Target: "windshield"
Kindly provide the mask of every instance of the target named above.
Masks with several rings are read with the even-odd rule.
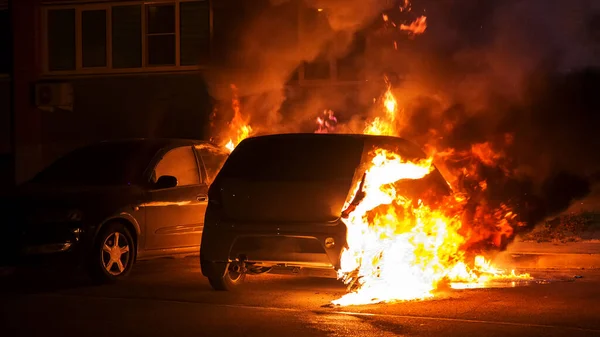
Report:
[[[156,147],[142,142],[113,142],[93,145],[76,150],[59,159],[37,175],[32,181],[37,183],[54,184],[99,185],[120,185],[138,183],[143,179],[143,174],[149,163],[156,152]]]

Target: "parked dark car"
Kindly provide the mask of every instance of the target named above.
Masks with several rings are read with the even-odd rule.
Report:
[[[12,264],[51,263],[65,262],[84,266],[96,281],[114,281],[127,275],[136,260],[180,254],[198,253],[207,201],[208,186],[227,157],[227,151],[209,143],[191,140],[159,139],[136,139],[104,142],[78,149],[59,159],[28,182],[18,188],[16,195],[3,206],[12,205],[5,213],[10,220],[2,223],[2,231],[11,238],[12,245],[3,245],[11,250],[2,256],[11,258],[3,262]]]
[[[341,252],[346,243],[346,227],[342,220],[343,207],[369,166],[372,150],[376,148],[390,149],[408,159],[426,158],[425,154],[415,145],[401,138],[381,136],[331,134],[286,134],[249,138],[241,142],[230,155],[209,189],[209,201],[202,238],[200,257],[201,270],[215,290],[229,290],[243,282],[246,275],[265,272],[276,266],[291,267],[297,270],[304,268],[334,271],[339,265]],[[437,169],[423,179],[406,181],[405,192],[414,197],[426,192],[442,196],[451,192],[448,185]]]

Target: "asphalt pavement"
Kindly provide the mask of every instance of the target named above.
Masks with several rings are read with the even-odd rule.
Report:
[[[214,292],[200,273],[196,257],[138,262],[131,276],[125,281],[110,286],[91,286],[77,278],[57,279],[46,275],[21,277],[18,282],[3,280],[0,295],[0,336],[145,336],[217,336],[221,337],[330,336],[563,336],[600,336],[600,270],[537,270],[532,272],[537,281],[523,286],[462,290],[448,290],[441,292],[432,300],[363,306],[329,307],[329,302],[345,293],[344,285],[332,279],[276,275],[249,276],[243,289],[233,292]]]

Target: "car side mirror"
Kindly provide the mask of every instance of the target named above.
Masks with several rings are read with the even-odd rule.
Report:
[[[167,175],[165,175],[159,177],[154,186],[158,189],[163,189],[176,187],[178,185],[178,181],[176,177]]]

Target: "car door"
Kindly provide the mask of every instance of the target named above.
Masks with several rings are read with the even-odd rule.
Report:
[[[146,206],[146,237],[145,246],[146,250],[180,248],[198,246],[200,242],[207,203],[208,186],[204,182],[198,165],[199,159],[190,145],[171,149],[165,153],[155,166],[152,176],[154,183],[162,176],[172,176],[177,178],[177,186],[165,188],[154,188],[149,191],[149,202]]]

